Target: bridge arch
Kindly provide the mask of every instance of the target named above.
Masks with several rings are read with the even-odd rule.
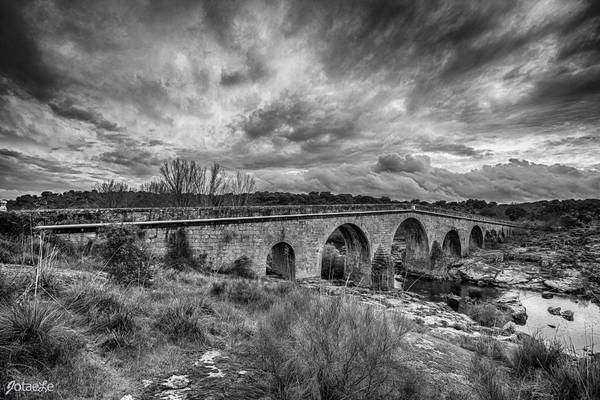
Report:
[[[288,243],[284,241],[281,241],[272,246],[267,257],[266,263],[267,265],[266,271],[267,275],[273,275],[294,281],[296,273],[296,268],[295,264],[296,258],[293,247]]]
[[[469,250],[473,249],[474,250],[483,248],[484,242],[484,237],[482,229],[477,225],[474,225],[471,230],[469,238]]]
[[[413,217],[409,217],[401,222],[394,232],[391,249],[392,259],[396,267],[400,267],[408,271],[426,269],[429,265],[429,241],[426,229],[420,220]]]
[[[455,229],[448,231],[445,236],[442,245],[442,249],[446,256],[451,257],[457,258],[461,257],[462,252],[461,245],[460,237],[458,231]]]
[[[358,226],[352,223],[343,223],[335,228],[326,239],[321,252],[321,277],[325,279],[350,279],[363,285],[370,285],[371,266],[370,257],[371,251],[369,241],[364,231]]]

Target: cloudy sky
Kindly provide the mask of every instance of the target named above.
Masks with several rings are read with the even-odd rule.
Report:
[[[0,5],[0,197],[12,198],[20,194],[90,188],[92,183],[116,177],[137,185],[157,174],[161,160],[178,157],[218,163],[252,172],[263,190],[306,191],[383,195],[399,199],[449,200],[475,198],[505,202],[542,199],[600,197],[600,2],[596,0],[504,0],[500,1],[326,0],[205,0],[1,0]]]

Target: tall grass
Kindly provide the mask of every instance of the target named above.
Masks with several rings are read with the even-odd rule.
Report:
[[[82,343],[78,336],[71,330],[67,328],[63,321],[63,314],[60,308],[54,304],[49,304],[34,302],[26,302],[22,304],[14,303],[10,305],[6,304],[0,307],[0,369],[29,367],[38,370],[44,370],[52,367],[60,363],[67,363],[77,352]]]
[[[135,337],[139,330],[135,317],[140,310],[127,299],[127,293],[117,287],[106,284],[102,285],[91,282],[85,282],[73,286],[65,296],[65,305],[83,317],[82,322],[89,327],[90,332],[103,335],[102,347],[111,350],[118,348],[128,348],[135,345]]]
[[[327,299],[316,297],[307,297],[297,292],[275,305],[260,323],[255,342],[258,364],[271,378],[271,388],[276,398],[295,399],[357,399],[420,398],[420,377],[403,363],[400,348],[402,337],[409,329],[409,323],[395,314],[388,315],[362,304],[341,298]]]
[[[514,399],[511,387],[508,383],[506,377],[502,375],[496,364],[492,361],[483,357],[478,356],[474,356],[471,363],[470,370],[470,377],[475,383],[475,390],[481,399],[490,400],[512,400]]]
[[[207,317],[215,313],[210,303],[204,298],[175,298],[165,307],[160,310],[160,315],[156,322],[156,326],[159,330],[167,335],[169,339],[177,343],[186,341],[204,345],[209,343],[212,319]]]
[[[550,372],[558,366],[566,361],[566,356],[562,345],[556,340],[547,342],[538,335],[532,336],[525,336],[520,343],[513,355],[512,361],[513,367],[519,375],[529,375],[537,369],[541,369],[546,372]]]
[[[580,359],[561,365],[557,365],[551,370],[553,393],[557,399],[564,400],[595,400],[600,399],[600,357],[594,356]]]

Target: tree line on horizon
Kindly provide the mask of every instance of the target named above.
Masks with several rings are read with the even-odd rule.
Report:
[[[571,227],[586,224],[600,219],[600,199],[572,200],[546,200],[516,204],[501,204],[475,199],[448,202],[443,200],[432,202],[415,199],[408,201],[393,200],[386,196],[376,197],[364,195],[336,194],[329,192],[319,192],[299,193],[256,191],[256,183],[253,176],[240,170],[232,171],[215,162],[206,167],[192,160],[173,159],[162,162],[160,174],[136,188],[124,181],[111,180],[95,184],[90,190],[82,191],[71,190],[63,193],[42,192],[40,196],[32,195],[24,195],[9,201],[7,205],[10,210],[76,208],[189,207],[206,207],[262,205],[377,204],[397,203],[414,204],[442,208],[447,210],[477,214],[489,217],[509,219],[513,221],[541,221],[545,223]]]

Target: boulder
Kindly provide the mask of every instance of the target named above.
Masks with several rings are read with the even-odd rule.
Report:
[[[447,303],[452,309],[457,310],[459,306],[461,301],[461,297],[453,294],[447,294],[445,297],[446,301],[446,305]]]
[[[569,321],[573,321],[574,319],[574,312],[570,310],[565,310],[560,313],[560,316]]]
[[[547,308],[548,312],[553,315],[560,315],[561,311],[561,307],[551,307],[553,306]]]
[[[515,322],[511,321],[508,321],[502,328],[502,330],[510,334],[514,333],[517,329]]]
[[[515,323],[521,325],[525,325],[526,321],[528,317],[526,312],[526,308],[520,303],[519,293],[515,291],[509,291],[500,296],[496,301],[498,308],[509,313]]]
[[[555,296],[554,295],[552,292],[548,291],[543,291],[541,295],[543,299],[551,299]]]

